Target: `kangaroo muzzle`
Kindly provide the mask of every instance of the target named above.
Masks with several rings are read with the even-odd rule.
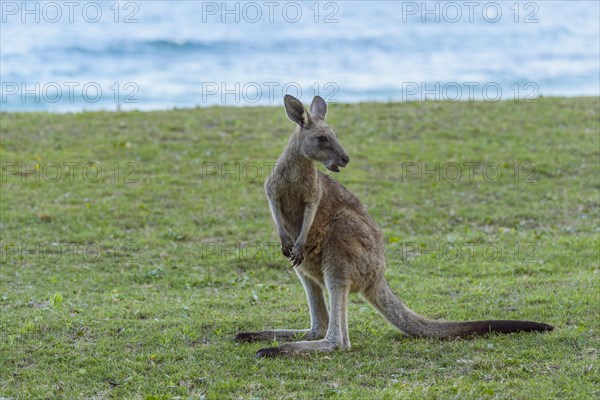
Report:
[[[324,164],[326,168],[330,171],[335,172],[340,172],[340,168],[343,168],[347,166],[350,160],[348,155],[345,153],[339,157],[335,160]]]

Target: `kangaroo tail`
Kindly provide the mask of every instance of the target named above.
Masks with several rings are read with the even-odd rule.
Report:
[[[554,329],[552,325],[529,321],[507,320],[487,320],[481,321],[447,322],[430,320],[412,311],[399,299],[392,292],[386,280],[383,277],[363,293],[364,297],[392,324],[400,330],[410,336],[417,337],[443,338],[460,337],[475,335],[484,335],[492,332],[503,333],[538,331],[550,331]]]

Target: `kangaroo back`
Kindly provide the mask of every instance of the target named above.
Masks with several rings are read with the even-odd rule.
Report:
[[[383,277],[363,293],[364,297],[392,324],[409,336],[418,337],[443,338],[462,337],[487,334],[492,332],[503,333],[538,331],[550,331],[554,329],[551,325],[531,321],[509,320],[493,320],[471,321],[451,322],[430,320],[412,311],[399,299],[392,292],[386,280]]]

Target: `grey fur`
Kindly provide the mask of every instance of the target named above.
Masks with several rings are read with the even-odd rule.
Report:
[[[282,246],[282,253],[291,260],[306,291],[311,319],[311,329],[299,330],[279,330],[237,334],[235,339],[239,341],[272,340],[289,340],[303,334],[304,340],[258,351],[257,357],[331,351],[350,348],[347,321],[347,305],[349,292],[359,292],[391,323],[409,336],[442,338],[467,336],[492,332],[541,331],[554,329],[550,325],[527,321],[482,321],[448,322],[429,320],[413,312],[393,294],[384,276],[385,263],[383,235],[357,198],[340,183],[319,171],[315,164],[320,162],[330,171],[337,172],[348,164],[349,158],[333,130],[325,121],[327,107],[323,99],[316,95],[308,112],[299,100],[286,94],[284,101],[287,117],[298,125],[265,184],[266,195]],[[328,314],[323,290],[329,291],[330,303]]]

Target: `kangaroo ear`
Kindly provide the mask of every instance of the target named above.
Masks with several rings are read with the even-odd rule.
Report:
[[[310,121],[308,113],[300,101],[294,97],[290,95],[285,95],[284,100],[284,104],[287,115],[289,119],[297,124],[301,127],[304,127],[309,124]]]
[[[310,113],[314,116],[319,118],[324,119],[327,113],[327,106],[324,100],[319,96],[315,96],[312,102],[310,109]]]

